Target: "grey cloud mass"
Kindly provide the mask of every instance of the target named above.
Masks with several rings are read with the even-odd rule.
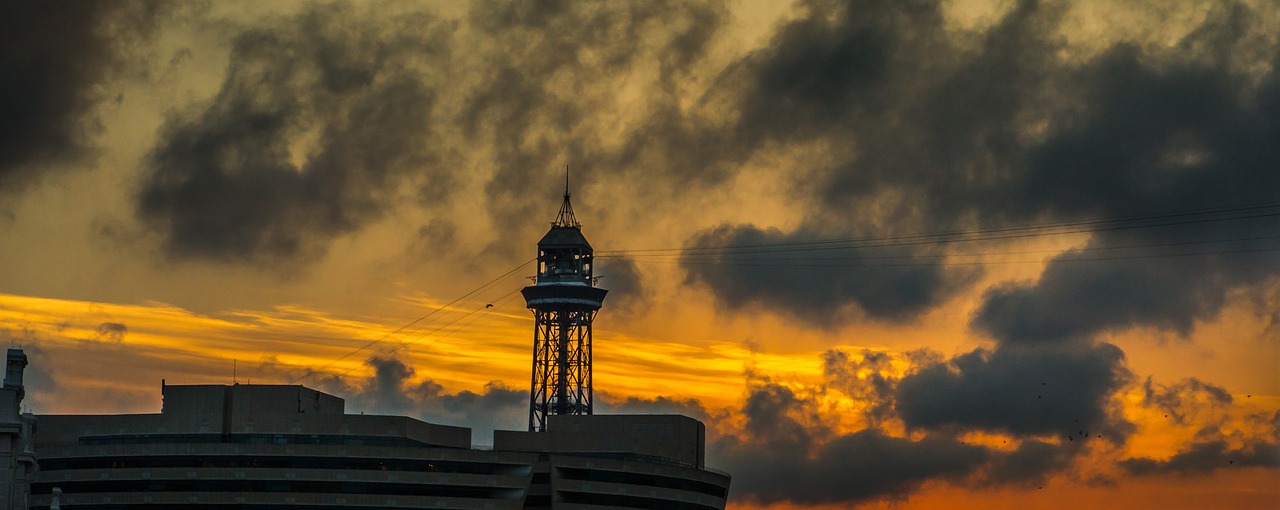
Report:
[[[472,442],[491,444],[493,429],[521,430],[527,422],[528,391],[510,388],[498,382],[489,382],[481,393],[465,390],[454,393],[447,393],[442,385],[429,378],[416,382],[410,382],[417,371],[397,358],[386,357],[369,359],[376,373],[359,388],[347,387],[337,393],[352,396],[352,404],[358,404],[358,410],[384,414],[417,416],[429,422],[468,427],[472,429]]]
[[[770,43],[727,71],[725,82],[744,83],[735,110],[740,113],[731,127],[746,151],[802,142],[827,147],[829,158],[799,171],[793,191],[797,204],[813,204],[808,220],[791,233],[752,226],[710,228],[689,238],[687,256],[756,236],[779,242],[814,241],[813,225],[845,225],[835,238],[882,236],[1071,221],[1086,221],[1275,203],[1280,162],[1278,47],[1263,35],[1274,28],[1239,2],[1208,5],[1204,22],[1169,48],[1121,40],[1086,58],[1062,58],[1066,44],[1056,36],[1064,6],[1049,2],[1019,1],[989,29],[960,38],[946,29],[940,1],[891,2],[868,0],[833,6],[816,2],[804,4],[806,15],[780,27]],[[1056,257],[1037,284],[1015,283],[989,290],[973,326],[1003,341],[1057,341],[1145,324],[1186,334],[1197,319],[1212,318],[1222,307],[1226,291],[1280,275],[1273,238],[1280,225],[1275,209],[1265,209],[1252,218],[1094,232],[1085,254],[1070,251]],[[942,263],[931,250],[897,248],[883,251],[907,267],[853,271],[840,267],[815,269],[827,282],[786,267],[749,271],[733,265],[727,256],[706,267],[686,264],[691,279],[705,284],[727,305],[759,298],[780,309],[830,317],[854,302],[876,317],[875,306],[887,308],[881,317],[900,320],[936,306],[958,266]],[[785,273],[819,291],[794,296],[779,283]],[[801,263],[814,261],[807,253],[770,256],[778,266],[792,255]],[[850,264],[863,261],[862,251],[832,252]],[[884,297],[857,294],[859,284],[875,291],[892,288]],[[1099,252],[1122,260],[1093,260]],[[742,256],[758,264],[763,256]]]
[[[1168,459],[1133,458],[1120,461],[1120,466],[1131,474],[1148,476],[1162,474],[1201,475],[1219,470],[1256,467],[1280,468],[1280,443],[1253,443],[1240,448],[1233,448],[1223,439],[1194,443]]]
[[[447,27],[425,15],[382,19],[341,4],[311,7],[293,19],[279,20],[275,26],[247,29],[235,37],[225,81],[214,98],[190,112],[173,113],[149,159],[147,173],[138,198],[138,216],[162,235],[169,256],[239,263],[272,263],[312,259],[322,254],[331,238],[357,230],[378,217],[394,202],[396,187],[414,173],[417,180],[438,188],[451,177],[434,163],[431,121],[437,93],[414,69],[431,77],[431,70],[447,60]]]
[[[823,374],[829,384],[851,398],[865,405],[864,415],[869,427],[876,427],[896,416],[894,406],[894,393],[900,378],[892,374],[894,357],[890,354],[863,349],[855,362],[846,351],[835,349],[823,353]]]
[[[666,181],[712,165],[672,164],[677,159],[711,161],[698,155],[715,144],[696,143],[700,123],[679,111],[681,96],[729,13],[720,2],[585,3],[548,1],[508,4],[475,3],[459,20],[439,21],[426,14],[403,16],[382,15],[343,3],[309,7],[299,14],[240,27],[233,40],[231,59],[221,89],[210,101],[173,113],[151,155],[137,205],[138,216],[160,235],[169,256],[241,264],[307,263],[322,255],[333,238],[356,232],[396,207],[399,194],[416,188],[428,206],[447,201],[455,183],[467,181],[456,169],[478,164],[498,238],[546,211],[545,199],[537,191],[567,163],[575,165],[575,190],[606,177],[656,183],[655,194],[674,188]],[[622,111],[617,90],[638,84],[646,99],[635,119],[625,122],[621,140],[599,136],[620,122],[610,114]]]
[[[803,504],[834,503],[854,504],[882,498],[904,497],[928,480],[962,479],[984,462],[989,453],[981,447],[963,445],[954,440],[932,436],[917,440],[888,436],[876,431],[865,430],[833,439],[808,455],[796,450],[767,450],[752,446],[736,448],[740,443],[727,442],[716,445],[720,461],[734,472],[733,495],[764,503],[787,501]]]
[[[1071,441],[1066,445],[1030,440],[1022,443],[1012,452],[994,452],[990,463],[984,471],[978,485],[992,486],[999,485],[1028,486],[1032,484],[1043,484],[1048,476],[1065,470],[1070,467],[1072,460],[1084,449]]]
[[[632,396],[618,397],[608,393],[597,390],[595,394],[595,404],[602,414],[679,414],[705,421],[714,418],[701,402],[692,398],[677,398],[662,396],[651,398],[643,398]]]
[[[948,427],[985,430],[1032,436],[1038,435],[1071,436],[1084,432],[1096,436],[1103,433],[1112,442],[1120,442],[1134,427],[1118,415],[1113,397],[1131,378],[1121,350],[1113,345],[1076,344],[1052,348],[1040,347],[1001,346],[994,350],[979,349],[953,358],[946,363],[937,363],[920,367],[900,381],[896,389],[896,407],[905,424],[912,428],[943,429]]]
[[[575,173],[575,187],[586,187],[599,180],[622,181],[633,177],[639,193],[649,184],[664,192],[680,189],[671,183],[686,180],[714,167],[716,159],[702,156],[705,151],[716,154],[727,149],[705,142],[710,135],[698,120],[680,110],[681,93],[728,17],[727,7],[720,1],[616,3],[552,1],[503,4],[477,2],[467,16],[481,56],[477,66],[478,86],[466,98],[458,121],[467,137],[481,142],[476,148],[491,154],[494,172],[485,189],[496,225],[512,225],[531,215],[544,214],[545,200],[528,192],[539,189],[566,164],[585,170]],[[637,120],[620,118],[620,90],[636,87],[644,97]],[[623,127],[622,140],[610,140],[600,133]]]
[[[1202,381],[1196,378],[1188,378],[1170,385],[1159,384],[1148,378],[1142,385],[1143,405],[1161,411],[1169,422],[1179,425],[1199,427],[1195,438],[1170,457],[1163,459],[1136,457],[1119,460],[1119,466],[1128,473],[1143,476],[1152,476],[1165,474],[1202,475],[1220,470],[1262,467],[1280,470],[1280,411],[1269,416],[1256,414],[1245,417],[1242,421],[1255,423],[1265,429],[1269,429],[1269,433],[1259,435],[1223,430],[1232,420],[1223,410],[1235,400],[1226,389]]]
[[[115,322],[103,322],[98,327],[94,340],[99,341],[104,341],[110,343],[119,343],[123,342],[128,331],[126,324]]]
[[[1156,383],[1149,376],[1143,383],[1143,405],[1160,410],[1172,421],[1179,424],[1187,424],[1190,420],[1201,418],[1206,408],[1224,407],[1234,402],[1231,394],[1224,388],[1207,383],[1195,378],[1189,378],[1168,386]]]
[[[814,412],[808,403],[785,387],[767,382],[751,388],[743,406],[746,440],[726,435],[709,446],[709,454],[714,462],[730,469],[734,476],[733,495],[764,503],[787,501],[804,504],[823,503],[856,503],[887,497],[904,496],[926,481],[936,479],[961,480],[983,464],[989,455],[984,448],[964,445],[953,439],[933,435],[917,440],[889,436],[872,429],[826,438],[830,432],[797,416]]]
[[[932,250],[918,247],[845,248],[781,253],[774,246],[795,243],[811,243],[851,236],[832,234],[829,229],[801,229],[785,233],[775,229],[762,229],[749,225],[721,226],[701,232],[687,242],[679,264],[687,271],[689,282],[704,284],[712,290],[723,304],[735,308],[757,305],[786,311],[801,318],[824,324],[838,324],[860,314],[873,319],[902,322],[918,317],[965,286],[977,274],[973,269],[947,270],[938,259],[915,259]],[[756,247],[721,251],[724,246]]]
[[[610,257],[597,257],[593,275],[601,278],[600,285],[609,290],[610,311],[627,315],[638,315],[644,311],[647,306],[652,291],[645,284],[644,277],[640,270],[632,259],[620,255]]]
[[[1124,217],[1142,213],[1208,210],[1230,205],[1275,204],[1275,192],[1280,189],[1280,151],[1274,141],[1280,137],[1280,72],[1274,66],[1255,88],[1245,77],[1216,65],[1193,62],[1161,66],[1148,62],[1134,47],[1119,47],[1093,60],[1083,72],[1087,104],[1062,131],[1031,152],[1032,170],[1023,177],[1026,193],[1061,211],[1098,217]],[[1145,324],[1188,335],[1197,320],[1213,318],[1222,307],[1228,290],[1268,280],[1280,274],[1280,257],[1275,257],[1275,243],[1264,241],[1280,231],[1280,217],[1273,208],[1262,208],[1233,220],[1098,232],[1089,242],[1088,250],[1138,246],[1118,253],[1131,260],[1081,262],[1090,256],[1075,250],[1056,256],[1035,285],[1015,284],[990,290],[973,324],[1003,341],[1050,341]],[[1221,240],[1192,249],[1173,247]]]
[[[1118,414],[1113,400],[1131,379],[1121,351],[1112,345],[1080,342],[1067,345],[1003,345],[946,359],[934,352],[827,351],[822,357],[828,392],[836,390],[869,407],[867,425],[853,432],[839,432],[816,393],[802,393],[749,370],[740,410],[710,409],[697,400],[660,396],[653,399],[597,393],[601,413],[675,413],[693,416],[708,424],[708,462],[733,473],[732,497],[740,501],[854,505],[908,497],[926,483],[942,482],[958,487],[981,488],[1042,486],[1057,474],[1068,473],[1093,442],[1123,443],[1135,427]],[[476,442],[485,442],[494,429],[519,429],[527,417],[527,391],[490,382],[483,392],[448,392],[431,378],[417,379],[415,370],[397,358],[370,358],[375,375],[354,387],[338,381],[334,390],[371,413],[416,415],[431,422],[472,427]],[[1209,427],[1186,450],[1166,461],[1136,457],[1119,461],[1121,470],[1138,475],[1207,473],[1214,469],[1277,467],[1275,437],[1244,437],[1244,447],[1229,446],[1229,437]],[[1190,400],[1229,401],[1222,389],[1191,380],[1165,386],[1148,381],[1143,384],[1149,405],[1187,408]],[[1009,434],[1012,448],[996,448],[963,441],[963,434],[977,431]],[[885,431],[899,421],[915,431],[904,437]],[[905,375],[895,375],[895,364],[908,363]],[[1279,413],[1270,426],[1280,423]]]
[[[1121,443],[1134,428],[1110,407],[1110,400],[1128,373],[1118,366],[1119,349],[1106,345],[1071,353],[1063,351],[1047,357],[1040,348],[1026,349],[1025,355],[979,351],[958,356],[945,363],[934,353],[918,352],[899,354],[865,351],[855,355],[836,350],[823,354],[827,385],[869,407],[867,427],[848,433],[835,433],[817,400],[769,380],[750,380],[740,413],[745,420],[739,433],[723,430],[708,448],[711,461],[735,473],[734,496],[762,503],[833,504],[855,505],[875,500],[905,498],[926,482],[945,482],[956,486],[981,488],[1042,485],[1052,476],[1070,470],[1078,457],[1087,453],[1089,442]],[[959,435],[976,430],[1009,434],[1012,448],[997,448],[964,442]],[[884,427],[898,420],[917,430],[905,437],[888,434]],[[891,364],[905,361],[912,366],[905,377],[892,376]],[[1032,392],[1024,389],[1028,380],[1046,381]],[[1090,388],[1106,378],[1112,386]],[[1057,362],[1042,359],[1055,356],[1066,360]],[[1039,405],[1035,393],[1047,397]],[[1090,372],[1111,372],[1105,377]],[[1057,401],[1057,410],[1047,403]]]
[[[87,155],[93,148],[92,136],[96,124],[91,110],[105,97],[96,87],[119,62],[116,37],[128,38],[128,34],[111,34],[106,20],[125,18],[129,9],[115,2],[75,1],[58,4],[36,1],[16,0],[0,5],[0,113],[0,193],[26,189],[54,164],[65,163]]]
[[[28,411],[40,412],[49,409],[56,403],[56,399],[62,387],[53,370],[55,366],[46,350],[34,343],[21,346],[30,363],[24,371],[24,388],[26,393],[23,405]],[[16,335],[11,335],[16,339]]]
[[[690,281],[705,285],[723,305],[781,311],[820,324],[846,322],[860,315],[892,322],[909,322],[969,285],[975,272],[939,258],[953,248],[944,243],[816,251],[813,242],[1256,207],[1249,212],[1204,214],[1097,229],[1083,248],[1056,255],[1036,282],[1008,282],[986,289],[970,327],[994,338],[998,344],[947,359],[919,359],[901,380],[882,373],[883,356],[865,352],[857,362],[837,351],[823,357],[829,384],[865,404],[868,425],[896,420],[936,441],[963,431],[984,430],[1023,438],[1015,452],[993,452],[921,478],[968,478],[978,484],[1031,484],[1068,467],[1083,450],[1083,436],[1121,445],[1136,428],[1121,415],[1116,395],[1133,380],[1119,347],[1094,340],[1098,333],[1144,325],[1188,335],[1197,321],[1214,318],[1233,289],[1274,281],[1280,270],[1272,239],[1280,229],[1274,203],[1280,186],[1277,45],[1260,35],[1271,29],[1237,2],[1209,7],[1203,23],[1172,48],[1121,41],[1084,58],[1063,59],[1064,43],[1055,36],[1064,7],[1048,2],[1020,1],[985,32],[959,38],[945,30],[941,3],[863,1],[834,6],[811,1],[802,16],[778,29],[771,43],[727,71],[724,82],[746,84],[737,92],[716,91],[739,99],[732,131],[744,150],[801,143],[826,147],[826,158],[797,171],[791,195],[808,216],[790,232],[749,225],[709,227],[688,239],[681,263]],[[757,439],[758,457],[738,459],[747,478],[756,465],[784,466],[784,476],[770,484],[760,472],[760,501],[853,502],[878,496],[855,492],[855,478],[804,485],[834,467],[810,462],[825,457],[811,450],[797,464]],[[1208,440],[1168,462],[1140,458],[1125,462],[1131,472],[1175,472],[1240,457],[1246,465],[1261,465],[1270,443],[1235,452]],[[903,455],[911,445],[878,451],[877,460]],[[911,487],[909,471],[883,485]],[[841,484],[851,492],[835,495],[827,487]],[[955,444],[934,444],[938,451],[954,452]],[[723,249],[734,246],[800,247]]]

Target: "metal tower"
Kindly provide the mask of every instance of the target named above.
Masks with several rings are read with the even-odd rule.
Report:
[[[521,290],[528,308],[533,312],[535,319],[529,431],[546,431],[547,415],[568,414],[575,415],[592,414],[592,320],[601,306],[607,290],[596,287],[592,274],[593,249],[581,232],[581,226],[573,213],[567,183],[564,199],[557,217],[550,229],[538,243],[536,283]]]

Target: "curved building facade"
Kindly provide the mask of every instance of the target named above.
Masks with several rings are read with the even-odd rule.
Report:
[[[680,415],[551,416],[545,432],[496,431],[493,449],[472,448],[470,429],[428,423],[406,417],[345,414],[341,398],[296,385],[163,386],[164,404],[159,414],[111,415],[38,415],[35,451],[40,466],[31,486],[30,508],[44,510],[56,503],[63,509],[281,509],[304,508],[349,509],[400,508],[443,509],[558,509],[637,508],[705,510],[724,508],[730,477],[703,465],[704,428],[700,422]]]

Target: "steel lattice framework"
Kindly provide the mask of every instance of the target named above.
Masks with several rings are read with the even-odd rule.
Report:
[[[548,232],[538,243],[538,272],[535,284],[524,288],[522,293],[535,319],[530,402],[529,431],[546,431],[547,416],[559,414],[588,415],[593,413],[592,390],[592,322],[608,291],[596,286],[592,273],[593,250],[581,232],[581,227],[573,213],[567,189],[559,214]]]
[[[591,350],[592,336],[591,323],[596,310],[535,310],[534,364],[532,379],[530,430],[545,430],[546,416],[554,414],[593,414]]]

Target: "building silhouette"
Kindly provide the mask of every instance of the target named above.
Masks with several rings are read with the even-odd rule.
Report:
[[[552,415],[545,432],[496,431],[492,449],[471,448],[470,429],[429,423],[407,417],[345,414],[343,399],[297,385],[163,385],[163,406],[159,414],[39,416],[36,450],[41,467],[32,486],[31,509],[49,509],[55,488],[60,489],[62,509],[269,509],[314,508],[341,509],[405,508],[440,509],[626,508],[723,509],[730,477],[704,467],[704,425],[691,418],[674,415]]]
[[[22,349],[8,349],[3,385],[0,389],[0,503],[6,508],[18,509],[26,508],[30,484],[35,472],[36,461],[33,449],[33,429],[35,417],[31,414],[21,412],[21,403],[25,395],[23,377],[28,361]]]

